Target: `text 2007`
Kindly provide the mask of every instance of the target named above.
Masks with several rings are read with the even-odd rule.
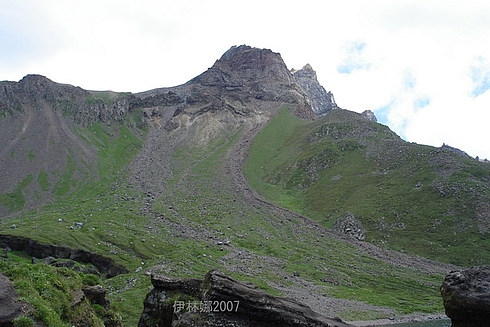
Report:
[[[210,301],[211,306],[210,307],[211,312],[237,312],[238,310],[239,305],[239,301]]]

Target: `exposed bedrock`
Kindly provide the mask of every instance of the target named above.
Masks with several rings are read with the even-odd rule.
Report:
[[[344,327],[351,326],[336,318],[327,318],[315,312],[308,306],[287,298],[272,296],[258,289],[253,285],[242,283],[218,271],[212,270],[206,274],[204,280],[194,279],[182,279],[156,275],[152,275],[152,283],[154,287],[147,296],[143,312],[138,327],[163,326],[176,326],[185,327],[196,326],[219,327],[227,326],[242,327],[248,326],[265,327],[275,326],[288,327],[327,327],[331,326]]]
[[[490,266],[482,266],[458,271],[452,271],[446,276],[441,288],[441,294],[445,308],[446,315],[452,320],[452,327],[477,327],[488,326],[490,321]]]

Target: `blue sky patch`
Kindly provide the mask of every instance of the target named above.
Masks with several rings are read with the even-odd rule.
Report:
[[[473,82],[473,88],[470,94],[474,97],[477,97],[485,92],[490,89],[490,65],[483,57],[479,57],[476,64],[470,68],[470,76]]]
[[[392,103],[389,104],[373,110],[379,123],[383,124],[384,125],[389,125],[388,122],[389,124],[388,116],[392,108]]]
[[[425,107],[429,105],[430,103],[430,98],[426,97],[421,97],[416,99],[415,99],[413,103],[416,108],[416,109],[420,109]]]
[[[353,42],[348,45],[346,49],[347,55],[341,64],[337,67],[337,71],[342,74],[349,74],[357,70],[368,69],[369,65],[363,57],[364,51],[366,47],[366,43],[362,42]]]

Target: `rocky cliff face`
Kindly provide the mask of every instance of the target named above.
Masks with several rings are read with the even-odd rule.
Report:
[[[63,99],[69,100],[73,100],[89,96],[89,92],[77,87],[69,85],[56,83],[41,75],[28,75],[18,82],[0,82],[0,111],[12,113],[16,111],[22,111],[25,106],[34,106],[42,101],[53,103],[60,101]]]
[[[181,103],[176,114],[186,114],[194,117],[208,111],[226,110],[241,116],[251,116],[264,111],[252,109],[264,106],[256,103],[273,102],[291,104],[297,106],[296,113],[303,117],[312,119],[317,115],[335,107],[332,94],[328,93],[319,85],[314,72],[298,72],[297,78],[288,70],[280,54],[267,49],[254,48],[244,45],[232,47],[206,71],[183,85],[171,88],[157,89],[137,94],[144,101],[149,97],[157,97],[171,92],[181,99]]]
[[[224,53],[221,58],[216,61],[212,67],[202,74],[191,80],[191,83],[198,83],[209,86],[232,87],[257,87],[257,91],[261,91],[260,86],[264,87],[264,84],[275,84],[287,87],[291,87],[293,83],[293,79],[280,55],[268,49],[259,49],[243,45],[239,46],[234,46]],[[281,94],[270,95],[272,99],[278,98]]]
[[[311,106],[311,109],[318,115],[322,115],[331,110],[338,108],[335,102],[333,94],[331,92],[327,92],[323,86],[318,82],[316,73],[310,65],[306,64],[302,69],[297,71],[293,71],[293,78],[296,83],[301,87],[307,96],[308,101]]]
[[[41,75],[28,75],[18,82],[0,82],[0,113],[5,117],[20,112],[25,112],[29,110],[35,110],[42,111],[48,108],[54,111],[61,113],[67,118],[71,118],[74,122],[83,126],[87,126],[100,121],[106,123],[123,120],[131,108],[138,107],[140,104],[138,99],[130,93],[101,92],[89,91],[70,85],[57,83]]]
[[[290,327],[344,327],[351,326],[336,318],[327,318],[316,313],[308,307],[290,299],[271,296],[259,290],[255,286],[241,283],[222,273],[213,270],[206,274],[204,280],[194,279],[179,279],[156,275],[152,277],[153,290],[147,296],[143,313],[138,325],[140,327],[160,326],[165,327],[175,326],[186,327],[196,326],[219,327],[227,326],[242,327],[250,326],[265,327],[273,326]]]

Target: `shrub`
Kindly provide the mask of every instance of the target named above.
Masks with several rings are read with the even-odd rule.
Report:
[[[30,327],[34,326],[34,322],[30,317],[24,316],[19,316],[13,320],[13,326],[16,327]]]

